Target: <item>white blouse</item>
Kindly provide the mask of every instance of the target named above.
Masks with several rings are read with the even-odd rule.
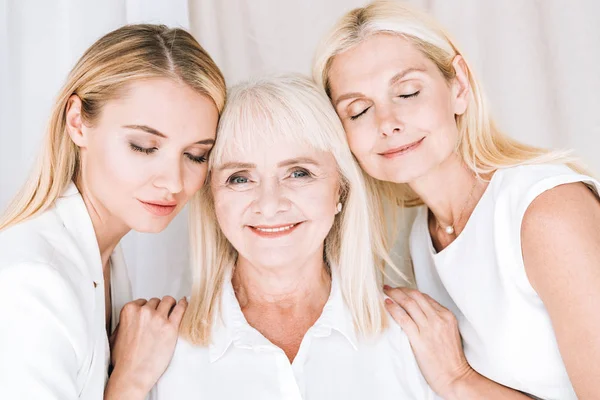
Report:
[[[359,338],[355,335],[352,318],[343,300],[337,281],[334,277],[329,298],[320,317],[304,336],[297,355],[291,365],[284,352],[247,323],[229,281],[224,287],[221,305],[222,309],[222,322],[213,327],[213,343],[207,347],[196,346],[180,338],[170,365],[151,393],[151,400],[221,399],[270,400],[330,400],[335,399],[354,400],[376,399],[380,400],[419,399],[432,399],[436,398],[421,374],[405,334],[395,322],[390,319],[390,327],[378,337],[368,340]]]
[[[81,196],[73,183],[68,188],[50,209],[38,216],[0,232],[0,399],[73,400],[95,400],[103,398],[110,353],[105,321],[105,290],[102,266],[98,245],[91,219]],[[131,289],[123,255],[118,246],[111,257],[112,326],[116,326],[122,306],[131,299]]]
[[[461,234],[449,246],[437,253],[433,247],[427,221],[429,211],[424,207],[420,208],[411,232],[410,245],[417,287],[454,312],[458,320],[466,357],[473,368],[488,378],[507,386],[544,399],[576,400],[576,396],[562,360],[547,310],[528,280],[523,262],[521,246],[521,225],[524,214],[531,202],[543,192],[562,184],[583,181],[598,193],[600,186],[596,180],[576,173],[564,165],[529,165],[497,170]]]

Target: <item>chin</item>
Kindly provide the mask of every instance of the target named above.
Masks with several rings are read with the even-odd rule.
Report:
[[[283,266],[293,262],[293,260],[297,258],[296,256],[292,255],[288,252],[275,250],[276,251],[264,250],[261,254],[257,254],[257,257],[251,257],[247,259],[252,260],[252,262],[258,265],[261,265],[268,268],[272,267],[274,268]]]
[[[158,220],[150,221],[152,220],[146,220],[144,221],[135,221],[130,225],[131,229],[137,232],[142,233],[158,233],[163,231],[169,224],[170,220],[166,220],[162,221]]]

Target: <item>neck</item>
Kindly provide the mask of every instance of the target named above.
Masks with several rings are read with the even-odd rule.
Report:
[[[123,237],[130,229],[108,212],[98,200],[92,195],[87,186],[79,179],[77,185],[85,204],[91,219],[98,244],[104,273],[108,274],[108,262],[115,248]]]
[[[232,279],[233,286],[242,309],[249,307],[273,307],[290,311],[297,310],[302,310],[306,307],[323,307],[329,295],[331,279],[322,258],[323,250],[322,248],[312,256],[299,262],[285,265],[273,266],[262,266],[253,263],[239,255]]]
[[[449,226],[460,225],[462,221],[466,220],[481,197],[487,185],[482,182],[464,163],[457,154],[454,153],[438,166],[409,184],[430,210],[440,225]]]

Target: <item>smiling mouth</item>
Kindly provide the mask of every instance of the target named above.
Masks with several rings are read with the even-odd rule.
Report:
[[[297,227],[302,223],[294,223],[285,225],[273,226],[248,226],[251,230],[260,236],[267,237],[273,237],[282,236],[290,233]]]
[[[423,141],[425,138],[424,136],[423,138],[415,142],[397,148],[391,149],[379,154],[380,155],[387,158],[392,158],[397,156],[402,155],[411,151],[418,147]]]

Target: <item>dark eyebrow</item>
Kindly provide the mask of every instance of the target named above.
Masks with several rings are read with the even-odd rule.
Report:
[[[395,84],[403,78],[408,74],[414,72],[425,72],[425,68],[419,67],[412,68],[408,68],[398,73],[391,78],[389,82],[389,86],[393,86]],[[350,98],[360,97],[364,97],[364,94],[357,92],[350,92],[352,93],[347,93],[340,96],[334,103],[335,108],[342,101],[346,100]]]
[[[164,138],[168,138],[166,135],[155,129],[146,125],[125,125],[122,127],[130,129],[139,130],[155,135]]]
[[[125,125],[122,127],[129,129],[140,130],[163,138],[168,138],[166,135],[155,129],[146,125]],[[194,144],[207,145],[212,145],[215,143],[215,139],[205,139],[197,142]]]

